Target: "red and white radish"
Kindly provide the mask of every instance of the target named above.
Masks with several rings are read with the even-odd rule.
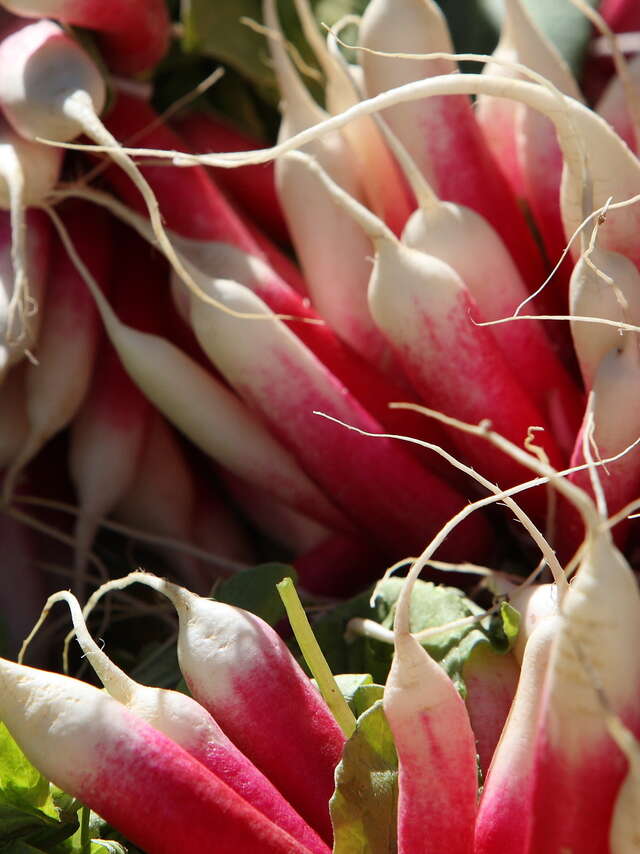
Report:
[[[282,639],[261,619],[250,613],[223,603],[199,597],[182,588],[141,572],[105,584],[88,601],[88,609],[109,589],[121,589],[136,581],[148,585],[169,598],[176,608],[179,617],[178,654],[181,669],[193,697],[208,710],[233,742],[271,781],[294,807],[326,841],[332,838],[328,804],[334,788],[333,772],[341,756],[345,738],[324,701],[300,668]],[[269,738],[264,737],[264,725],[269,727]]]
[[[230,853],[240,851],[263,851],[268,854],[297,854],[307,848],[273,823],[170,739],[105,693],[79,680],[30,668],[2,659],[0,663],[0,716],[29,760],[53,783],[88,805],[139,847],[158,854],[170,854],[178,849],[188,854],[210,850]]]
[[[110,660],[89,634],[79,604],[73,595],[65,591],[51,595],[45,605],[40,619],[30,636],[29,641],[54,604],[65,600],[71,611],[74,631],[83,653],[110,696],[125,706],[138,717],[172,740],[259,811],[298,840],[305,850],[328,854],[327,847],[267,780],[231,742],[208,712],[193,699],[180,692],[141,685],[130,678]]]
[[[380,425],[347,391],[301,343],[285,325],[274,317],[272,322],[242,330],[243,321],[221,312],[208,310],[196,300],[192,300],[192,322],[199,341],[215,365],[249,405],[258,410],[274,432],[296,455],[307,472],[360,528],[366,531],[394,556],[401,550],[415,550],[424,540],[425,534],[436,529],[462,505],[464,499],[448,485],[431,474],[391,441],[365,442],[355,434],[337,430],[335,426],[315,415],[313,410],[320,410],[370,432],[382,432]],[[239,313],[259,313],[267,309],[251,291],[236,283],[224,280],[215,280],[215,297]],[[472,525],[467,532],[466,548],[482,552],[486,544],[486,530]],[[381,488],[372,493],[367,486],[373,470]]]
[[[374,318],[392,342],[402,364],[425,401],[444,412],[478,422],[488,417],[501,430],[518,442],[524,442],[530,426],[544,424],[544,419],[528,397],[487,331],[472,323],[470,317],[477,315],[477,309],[461,280],[450,267],[437,259],[403,246],[381,222],[338,188],[311,160],[300,153],[286,156],[302,160],[331,188],[335,202],[349,211],[367,231],[375,246],[376,260],[369,286],[369,300]],[[461,442],[464,452],[477,466],[505,485],[513,483],[520,473],[499,453],[489,453],[475,443]],[[557,462],[563,458],[551,436],[546,435],[543,440],[549,456]],[[474,377],[473,386],[462,389],[456,379],[460,376]]]

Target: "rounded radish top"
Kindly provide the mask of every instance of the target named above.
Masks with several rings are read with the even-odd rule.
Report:
[[[105,84],[97,67],[86,52],[56,24],[43,19],[37,23],[28,25],[6,37],[0,44],[0,103],[8,120],[22,136],[66,142],[79,135],[84,128],[77,119],[67,114],[68,103],[73,95],[84,100],[88,110],[98,113],[103,109],[106,96]]]

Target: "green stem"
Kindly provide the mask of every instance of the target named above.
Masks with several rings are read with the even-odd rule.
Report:
[[[346,737],[350,738],[356,727],[356,719],[340,691],[312,630],[291,578],[286,578],[276,585],[285,608],[294,634],[306,662],[318,685],[321,694]]]
[[[89,854],[91,847],[90,829],[89,825],[90,819],[90,809],[82,805],[80,817],[80,845],[82,854]]]

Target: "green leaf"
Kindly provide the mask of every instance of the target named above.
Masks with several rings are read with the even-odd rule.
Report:
[[[330,809],[334,832],[334,852],[341,854],[392,854],[397,851],[396,835],[398,762],[392,736],[384,714],[382,703],[379,699],[359,717],[355,732],[346,744],[343,757],[336,770],[336,790],[330,802]],[[376,688],[382,690],[382,686],[364,685],[357,691]]]
[[[285,610],[276,588],[277,584],[287,577],[296,582],[297,575],[293,567],[286,564],[274,562],[259,565],[243,571],[233,576],[219,585],[214,592],[215,599],[247,610],[260,617],[272,626],[285,616]]]
[[[243,16],[261,22],[261,0],[234,0],[230,2],[213,2],[209,0],[190,0],[183,5],[184,50],[202,53],[228,65],[250,81],[265,100],[275,104],[279,98],[274,76],[270,63],[269,51],[266,38],[241,22]],[[317,68],[314,58],[302,34],[292,0],[280,0],[278,7],[281,23],[286,37],[297,49],[306,63]],[[360,15],[366,5],[366,0],[311,0],[317,19],[331,25],[344,15],[353,12]],[[318,96],[317,87],[311,87]]]

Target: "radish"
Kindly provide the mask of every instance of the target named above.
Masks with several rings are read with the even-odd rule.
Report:
[[[619,32],[631,32],[640,30],[640,15],[636,4],[631,0],[603,0],[599,8],[600,13],[614,31]]]
[[[2,0],[2,6],[17,15],[30,18],[53,18],[66,23],[99,31],[100,44],[110,66],[120,73],[135,74],[151,68],[162,59],[168,48],[170,33],[170,24],[166,4],[161,0],[140,0],[134,4],[121,0],[112,0],[107,4],[97,3],[93,0]]]
[[[332,530],[311,518],[299,513],[280,501],[275,500],[273,496],[266,491],[222,469],[220,475],[225,487],[233,502],[258,530],[278,543],[285,546],[291,553],[298,554],[313,549],[332,535]]]
[[[68,258],[62,246],[58,245],[54,249],[53,263],[49,273],[48,290],[41,332],[36,350],[38,363],[25,366],[25,391],[28,422],[21,438],[21,447],[6,476],[4,486],[5,496],[11,496],[14,482],[20,471],[52,436],[71,422],[85,397],[90,382],[99,335],[97,312],[82,280]],[[104,289],[109,278],[111,242],[107,219],[95,209],[83,204],[66,209],[64,220],[96,277]]]
[[[94,810],[138,846],[155,854],[168,854],[179,850],[189,854],[213,850],[221,852],[260,851],[269,854],[297,854],[308,850],[263,815],[173,741],[148,724],[117,701],[86,683],[61,675],[37,670],[2,659],[0,663],[0,716],[27,757],[50,781]]]
[[[32,532],[27,529],[24,524],[10,517],[4,510],[0,515],[0,535],[3,546],[2,583],[0,587],[0,616],[2,629],[0,641],[0,648],[5,655],[15,656],[22,640],[33,624],[43,597],[45,588],[43,576],[36,565],[36,557]]]
[[[138,572],[103,585],[89,600],[85,614],[107,590],[124,588],[135,581],[148,585],[169,598],[176,608],[179,618],[178,653],[181,669],[193,697],[211,713],[227,735],[252,762],[263,772],[310,825],[328,842],[332,837],[328,803],[334,788],[333,773],[341,755],[345,739],[323,700],[299,667],[283,641],[263,620],[241,609],[199,597],[182,588],[145,573]],[[270,738],[264,739],[263,728],[268,721]]]
[[[367,305],[366,289],[369,276],[368,241],[357,224],[343,212],[337,212],[326,191],[306,170],[292,160],[277,160],[275,167],[277,189],[287,220],[292,239],[308,285],[311,299],[318,312],[343,339],[349,343],[368,361],[379,368],[388,367],[390,356],[388,344],[375,325]],[[322,121],[328,114],[316,104],[302,82],[284,48],[281,39],[272,38],[270,46],[280,90],[284,101],[283,116],[279,134],[281,140]],[[339,132],[322,138],[308,148],[340,186],[357,198],[363,197],[354,153],[344,135]],[[264,21],[276,35],[281,33],[274,0],[264,0]],[[325,245],[333,246],[333,252],[326,252]],[[314,199],[314,205],[307,204],[309,197]]]
[[[402,235],[403,242],[411,248],[418,249],[449,264],[466,285],[483,315],[490,319],[512,315],[530,295],[501,239],[485,219],[470,208],[439,200],[397,140],[391,141],[418,202],[418,208],[410,217]],[[571,448],[584,406],[576,386],[555,354],[541,324],[533,320],[523,328],[513,328],[508,324],[490,328],[498,345],[520,375],[527,378],[527,388],[537,404],[553,425],[555,434],[565,450]]]
[[[59,601],[66,601],[71,611],[75,634],[84,654],[110,696],[125,706],[137,716],[173,741],[268,818],[296,838],[306,850],[328,854],[328,848],[302,820],[269,782],[242,754],[227,737],[208,712],[193,699],[180,692],[140,685],[118,668],[98,646],[88,632],[79,604],[72,594],[62,591],[49,596],[40,618],[30,636],[30,640],[54,604]],[[24,655],[26,641],[20,655]]]
[[[544,277],[542,261],[509,187],[492,156],[473,115],[471,104],[464,96],[403,104],[384,114],[390,125],[441,198],[468,206],[485,216],[500,233],[527,283],[537,286]],[[456,70],[452,62],[442,59],[427,61],[390,59],[367,52],[376,50],[422,54],[434,52],[452,53],[453,49],[444,16],[432,0],[374,0],[367,6],[360,29],[360,44],[368,50],[361,57],[367,95],[373,96],[399,85]]]
[[[312,410],[320,409],[371,432],[381,432],[380,426],[279,320],[262,324],[249,335],[242,335],[242,320],[223,321],[231,315],[206,310],[201,303],[192,300],[192,322],[199,341],[215,365],[250,406],[258,410],[274,432],[296,455],[305,470],[332,498],[355,523],[373,537],[392,555],[403,549],[413,550],[423,542],[426,531],[437,529],[464,501],[461,496],[421,466],[409,455],[388,440],[368,443],[317,418]],[[216,298],[238,313],[260,313],[267,309],[250,290],[234,282],[214,280]],[[486,547],[487,533],[483,526],[473,526],[467,532],[466,548],[481,551]],[[375,471],[381,488],[373,493],[367,487],[371,471]],[[412,513],[412,507],[421,508],[417,514]]]
[[[311,160],[300,153],[289,153],[288,157],[303,160],[330,188],[336,202],[350,212],[367,231],[376,248],[376,261],[369,286],[369,299],[374,317],[394,345],[400,359],[422,397],[440,410],[477,421],[490,417],[495,425],[519,442],[524,441],[530,426],[544,423],[542,417],[520,386],[489,335],[469,320],[477,310],[461,280],[450,267],[434,258],[401,245],[389,230],[376,218],[338,188]],[[464,453],[482,470],[491,471],[492,477],[507,485],[520,475],[500,453],[493,454],[473,442],[463,442]],[[551,436],[545,436],[545,447],[553,460],[563,459]],[[466,388],[458,394],[460,376],[474,377],[473,394]],[[461,345],[453,347],[457,335]]]
[[[55,213],[54,220],[66,249],[90,290],[103,320],[107,333],[127,372],[153,404],[200,448],[240,475],[260,484],[290,505],[304,509],[313,517],[325,520],[339,529],[348,525],[340,514],[302,472],[293,459],[223,384],[160,336],[138,331],[120,321],[107,302],[92,276],[68,240]],[[165,382],[168,376],[174,377],[172,383]],[[194,399],[198,401],[197,411],[193,406]]]
[[[532,823],[536,818],[531,809],[531,799],[533,764],[532,746],[535,738],[542,700],[542,690],[554,639],[562,619],[556,615],[538,625],[531,634],[524,649],[519,684],[506,724],[490,765],[484,787],[475,827],[474,854],[500,854],[507,850],[516,854],[527,851]]]

